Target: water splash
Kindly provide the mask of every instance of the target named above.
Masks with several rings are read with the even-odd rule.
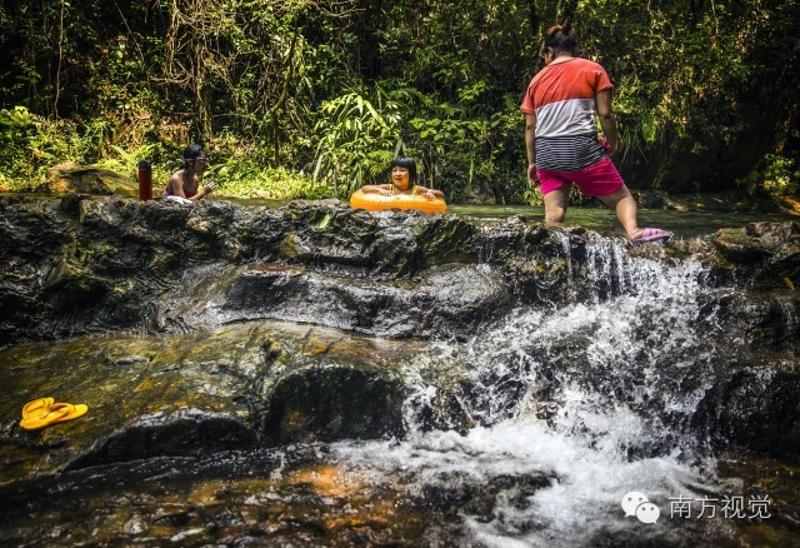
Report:
[[[420,357],[406,369],[410,392],[404,411],[409,436],[401,442],[341,443],[334,448],[341,457],[387,475],[405,474],[422,494],[432,486],[452,490],[454,483],[490,484],[499,477],[527,478],[538,475],[549,478],[546,487],[525,491],[519,482],[492,494],[491,510],[480,515],[467,509],[460,514],[471,541],[487,545],[538,544],[570,545],[589,543],[596,533],[628,531],[636,522],[626,521],[618,505],[623,494],[631,490],[647,492],[651,499],[663,503],[669,496],[690,495],[698,484],[712,490],[713,461],[704,451],[704,444],[685,428],[707,388],[720,327],[714,309],[703,298],[708,273],[700,263],[688,260],[676,264],[630,255],[620,241],[598,238],[587,244],[585,263],[566,262],[572,304],[556,310],[518,309],[466,343],[440,342],[433,353]],[[442,391],[455,389],[464,415],[480,424],[462,436],[454,431],[434,430],[420,417],[429,415]],[[458,379],[449,388],[425,382],[428,377],[457,362]],[[558,237],[567,257],[571,257],[568,234]],[[577,303],[578,294],[588,297]]]

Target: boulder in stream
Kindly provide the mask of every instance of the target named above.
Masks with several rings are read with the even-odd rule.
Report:
[[[279,445],[289,442],[383,437],[403,434],[402,405],[407,392],[398,365],[415,357],[423,347],[419,343],[352,337],[339,331],[278,322],[234,325],[217,331],[155,337],[123,335],[77,338],[58,343],[28,343],[0,352],[0,372],[10,383],[0,413],[5,418],[2,424],[0,483],[52,474],[67,469],[162,456],[199,456],[221,451]],[[89,414],[75,420],[28,433],[17,425],[21,407],[27,400],[50,395],[60,401],[89,404]]]

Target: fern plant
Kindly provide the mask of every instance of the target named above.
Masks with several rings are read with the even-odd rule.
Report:
[[[399,128],[400,118],[400,105],[383,93],[376,93],[379,102],[375,104],[359,92],[351,91],[322,104],[319,110],[319,118],[314,127],[317,141],[313,171],[313,178],[331,182],[335,194],[345,195],[372,181],[383,171],[402,145]]]

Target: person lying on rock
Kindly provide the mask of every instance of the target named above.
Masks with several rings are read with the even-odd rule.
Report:
[[[193,201],[200,200],[212,192],[216,187],[213,183],[208,184],[198,191],[200,179],[208,166],[208,158],[199,144],[191,144],[183,151],[183,162],[179,169],[172,174],[164,192],[164,197],[176,197]]]
[[[360,190],[364,193],[375,193],[387,196],[391,196],[397,194],[420,195],[430,200],[437,199],[444,200],[444,194],[440,191],[431,189],[415,184],[417,177],[416,163],[413,159],[406,157],[397,157],[391,162],[390,167],[391,183],[380,185],[366,185]]]
[[[545,221],[549,224],[559,224],[565,220],[570,188],[574,182],[584,195],[596,197],[606,206],[614,210],[629,239],[636,242],[667,240],[672,234],[659,228],[639,228],[637,220],[637,204],[609,156],[616,150],[618,143],[617,128],[611,106],[611,81],[601,65],[578,56],[577,43],[567,30],[559,26],[548,29],[541,51],[546,66],[534,76],[527,89],[520,108],[526,115],[525,139],[528,162],[528,176],[530,183],[540,185],[545,207]],[[605,138],[598,140],[595,120],[598,115]]]

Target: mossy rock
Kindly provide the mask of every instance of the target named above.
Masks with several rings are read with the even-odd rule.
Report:
[[[121,195],[127,197],[138,197],[138,184],[134,177],[127,177],[110,170],[90,165],[83,165],[72,162],[64,162],[51,168],[48,172],[34,189],[35,192],[55,195],[74,194],[107,195]]]
[[[0,408],[0,485],[51,475],[66,470],[162,456],[200,456],[222,451],[246,449],[290,441],[332,441],[350,438],[372,438],[403,434],[401,411],[406,394],[401,366],[425,351],[425,343],[356,337],[341,331],[280,322],[264,322],[228,326],[216,331],[177,336],[90,336],[53,343],[20,344],[0,352],[0,377],[8,387]],[[20,410],[25,402],[50,395],[60,402],[87,403],[90,411],[78,419],[31,432],[19,428]]]
[[[270,395],[263,427],[266,443],[277,445],[295,442],[324,441],[333,441],[344,438],[359,438],[366,439],[392,435],[400,436],[403,432],[401,409],[405,394],[403,382],[399,376],[391,374],[385,370],[323,365],[307,367],[291,373],[276,383]]]

